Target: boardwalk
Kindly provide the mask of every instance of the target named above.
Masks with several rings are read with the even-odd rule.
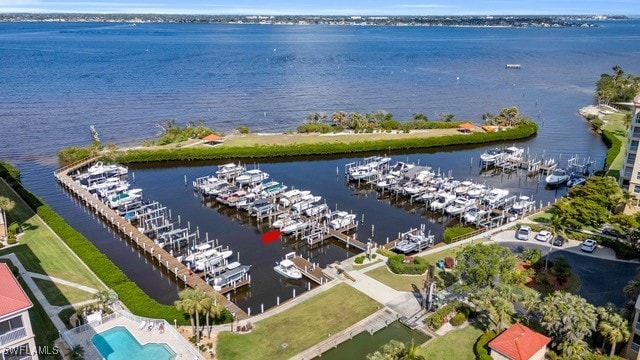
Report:
[[[55,177],[66,189],[72,193],[96,214],[100,216],[118,230],[133,244],[142,252],[150,257],[160,267],[166,268],[167,272],[172,273],[176,279],[181,281],[191,288],[198,289],[216,297],[221,304],[222,304],[240,320],[247,318],[248,316],[245,312],[232,302],[215,290],[201,278],[193,273],[192,271],[157,244],[141,232],[137,228],[121,217],[70,177],[69,173],[87,166],[92,163],[96,159],[90,159],[73,166],[63,168],[55,172]]]
[[[322,270],[320,267],[313,264],[307,260],[299,256],[295,256],[290,259],[295,265],[302,273],[306,277],[318,284],[322,285],[332,280],[332,278],[322,272]]]
[[[345,232],[357,227],[357,224],[350,225],[351,226],[337,230],[329,229],[326,238],[334,238],[346,244],[347,249],[351,246],[363,251],[367,251],[367,244],[360,241],[351,236],[345,234]]]

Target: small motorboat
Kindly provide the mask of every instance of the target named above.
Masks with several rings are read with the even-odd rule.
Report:
[[[549,175],[545,178],[545,182],[550,186],[557,186],[561,185],[569,180],[570,176],[565,169],[556,169]]]
[[[494,164],[503,154],[501,150],[497,148],[493,148],[486,151],[485,153],[481,154],[480,158],[483,164],[490,165]]]
[[[285,278],[297,280],[302,278],[302,273],[295,265],[292,261],[288,259],[284,259],[278,263],[274,268],[274,271]]]

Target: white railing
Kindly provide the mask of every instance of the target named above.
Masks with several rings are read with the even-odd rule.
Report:
[[[0,336],[0,345],[4,345],[15,341],[24,337],[27,335],[26,330],[23,326],[19,328],[15,329],[8,332]]]
[[[170,333],[176,340],[182,344],[184,349],[185,349],[196,359],[202,359],[200,353],[193,348],[190,343],[185,340],[183,336],[179,334],[173,326],[163,319],[153,319],[137,316],[121,309],[104,317],[99,321],[92,322],[87,324],[84,324],[61,333],[62,337],[70,348],[73,348],[74,344],[71,335],[81,333],[88,330],[93,330],[94,326],[106,323],[120,317],[123,317],[137,323],[144,321],[147,323],[163,323],[164,325],[165,332]]]

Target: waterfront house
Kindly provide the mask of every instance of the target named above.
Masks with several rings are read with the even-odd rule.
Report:
[[[490,349],[490,354],[493,359],[498,360],[543,360],[547,351],[547,346],[551,339],[530,329],[522,324],[516,323],[492,340],[488,345]]]
[[[0,347],[3,351],[0,354],[0,359],[4,360],[9,359],[19,359],[23,360],[38,359],[34,335],[30,322],[28,310],[34,306],[12,273],[6,263],[0,263]]]

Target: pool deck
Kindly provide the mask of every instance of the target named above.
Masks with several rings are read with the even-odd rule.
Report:
[[[91,341],[93,336],[97,334],[118,326],[125,326],[141,345],[152,343],[163,343],[169,346],[176,354],[176,359],[188,359],[201,358],[193,356],[198,352],[170,325],[165,322],[163,334],[158,329],[159,325],[163,320],[157,320],[153,329],[149,331],[146,327],[143,329],[139,329],[140,322],[137,322],[125,316],[118,316],[111,320],[94,323],[85,330],[77,333],[69,334],[75,344],[80,345],[85,349],[85,359],[102,359],[102,357]]]

